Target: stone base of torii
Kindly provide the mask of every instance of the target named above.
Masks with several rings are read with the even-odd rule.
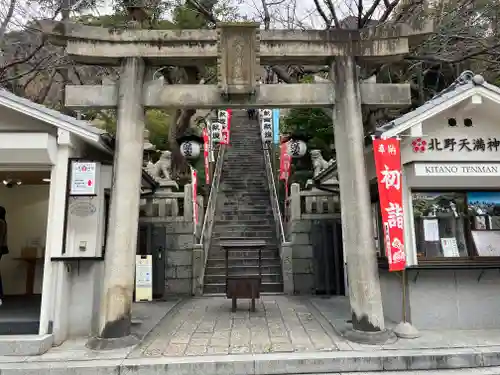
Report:
[[[418,44],[422,36],[432,32],[432,25],[424,24],[417,28],[402,24],[385,25],[359,30],[276,30],[260,31],[260,24],[249,23],[218,24],[216,30],[114,30],[68,23],[62,30],[55,21],[42,21],[40,27],[57,43],[65,44],[67,53],[76,63],[121,66],[120,80],[117,84],[97,86],[67,86],[65,106],[77,109],[96,108],[118,108],[117,145],[114,164],[115,182],[113,186],[105,264],[105,276],[101,308],[99,337],[92,342],[94,347],[125,345],[131,343],[129,336],[135,262],[144,122],[144,109],[149,108],[273,108],[314,107],[333,108],[336,155],[339,174],[341,211],[354,338],[358,341],[374,342],[387,339],[373,238],[369,191],[364,158],[364,135],[360,106],[399,107],[411,104],[409,84],[358,83],[356,63],[381,63],[400,60],[413,44]],[[258,75],[263,65],[330,65],[332,81],[326,83],[283,85],[278,84],[260,85]],[[218,85],[164,85],[145,74],[150,68],[166,65],[188,66],[195,64],[206,66],[215,64],[218,69]],[[42,320],[41,327],[48,326],[48,322]]]

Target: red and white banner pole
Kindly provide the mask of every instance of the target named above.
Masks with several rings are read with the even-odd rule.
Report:
[[[380,207],[384,231],[385,246],[387,259],[389,264],[389,271],[403,271],[406,267],[406,256],[404,244],[404,219],[402,185],[402,168],[401,161],[400,140],[395,138],[387,139],[373,139],[373,145],[376,171],[378,184]]]

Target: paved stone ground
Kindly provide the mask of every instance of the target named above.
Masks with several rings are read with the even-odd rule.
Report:
[[[379,345],[364,345],[351,342],[345,342],[351,348],[345,350],[367,351],[392,350],[437,349],[464,348],[496,347],[500,347],[500,329],[487,329],[485,330],[420,330],[420,337],[415,339],[398,339],[394,337],[383,344]],[[328,322],[330,326],[334,327],[336,332],[342,332],[353,327],[349,322],[351,318],[351,312],[348,297],[331,297],[327,298],[309,297],[309,301],[314,307],[318,314]],[[397,323],[386,320],[386,328],[392,329]]]
[[[174,315],[169,314],[153,331],[139,348],[131,354],[129,358],[148,356],[184,356],[230,354],[292,352],[337,351],[342,340],[326,325],[321,323],[315,315],[313,309],[305,299],[279,295],[264,296],[256,303],[257,311],[253,313],[249,311],[249,301],[243,300],[239,301],[238,312],[231,313],[231,301],[223,297],[215,297],[193,298],[180,305]]]

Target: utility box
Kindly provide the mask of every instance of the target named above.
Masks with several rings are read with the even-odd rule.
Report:
[[[153,223],[141,223],[139,227],[137,256],[143,255],[143,256],[147,255],[151,257],[152,266],[152,295],[154,299],[162,299],[165,293],[166,277],[166,231],[165,226],[152,224]]]
[[[166,228],[163,226],[157,226],[153,225],[151,228],[151,252],[153,260],[153,298],[158,299],[163,298],[165,292],[166,278],[166,261],[167,257],[166,248]]]

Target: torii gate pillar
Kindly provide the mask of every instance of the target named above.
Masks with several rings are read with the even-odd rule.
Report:
[[[364,157],[364,134],[362,118],[360,94],[356,64],[352,56],[346,55],[336,57],[330,73],[333,78],[335,90],[335,103],[333,117],[337,165],[339,174],[341,213],[343,240],[346,257],[349,294],[352,316],[353,331],[346,333],[354,341],[368,342],[373,341],[384,341],[388,336],[385,330],[380,286],[376,258],[376,253],[372,231],[373,227],[368,182]]]
[[[132,345],[138,340],[131,336],[131,310],[133,298],[135,270],[135,258],[137,242],[141,184],[141,177],[143,158],[143,135],[145,127],[144,121],[143,94],[143,89],[145,70],[144,60],[139,57],[127,57],[122,60],[118,92],[118,115],[112,191],[110,207],[110,224],[107,236],[104,277],[104,282],[100,307],[99,336],[89,340],[88,346],[94,349],[109,349]]]

